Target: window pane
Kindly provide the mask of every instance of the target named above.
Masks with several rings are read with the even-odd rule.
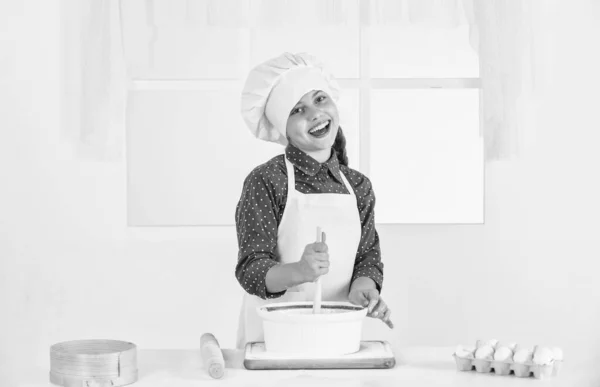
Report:
[[[248,69],[248,30],[243,28],[223,27],[212,27],[195,21],[189,17],[185,2],[160,0],[151,3],[141,0],[122,1],[123,32],[125,55],[130,74],[135,78],[183,79],[188,78],[241,78]]]
[[[257,28],[252,46],[252,52],[251,65],[256,65],[266,60],[279,55],[284,52],[309,52],[325,62],[336,77],[341,78],[357,78],[359,74],[359,56],[359,31],[358,27],[335,26],[325,27],[309,27],[305,28],[295,27],[265,27]]]
[[[434,78],[457,77],[479,77],[478,56],[469,44],[469,31],[468,26],[461,26],[454,29],[447,28],[434,28],[416,25],[398,26],[375,26],[369,27],[370,35],[370,57],[371,77],[377,78],[414,77]]]
[[[371,156],[370,175],[377,197],[377,223],[479,223],[483,221],[484,175],[483,144],[479,134],[479,89],[457,90],[428,89],[424,90],[376,90],[372,92],[371,127]]]
[[[171,91],[157,90],[132,92],[129,109],[128,136],[128,198],[129,222],[133,225],[212,225],[233,224],[235,207],[241,193],[243,180],[252,169],[277,154],[283,152],[283,146],[256,140],[245,126],[239,112],[239,90],[183,90]]]

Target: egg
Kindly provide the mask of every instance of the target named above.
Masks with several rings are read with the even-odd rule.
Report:
[[[490,346],[493,348],[495,348],[498,343],[498,340],[494,339],[490,339],[492,340],[478,340],[476,344],[477,349],[478,348],[484,346]]]
[[[532,361],[532,357],[533,353],[530,349],[526,348],[518,348],[515,353],[513,357],[514,362],[523,364]]]
[[[553,349],[552,347],[553,356],[554,354],[554,359],[557,360],[562,361],[563,359],[563,352],[561,348],[555,347]]]
[[[500,341],[496,344],[495,348],[497,349],[501,347],[506,347],[508,348],[514,353],[517,346],[517,344],[513,342],[510,342]]]
[[[552,350],[550,348],[546,347],[538,347],[535,352],[533,357],[533,361],[535,364],[542,365],[546,365],[551,363],[554,359],[554,354]]]
[[[508,343],[507,346],[514,352],[517,346],[517,343],[511,342],[512,343]]]
[[[523,349],[531,350],[531,348],[529,348],[526,346],[519,344],[517,344],[513,350],[514,353],[515,351],[515,353],[520,350]]]
[[[494,360],[501,361],[512,361],[513,352],[510,348],[506,346],[502,346],[502,347],[497,348],[494,354]]]
[[[475,353],[475,357],[478,359],[491,359],[494,352],[494,348],[492,346],[488,345],[483,345],[478,348]]]
[[[459,345],[456,350],[455,353],[457,357],[465,359],[473,359],[473,354],[475,350],[473,347],[465,347],[461,345]]]

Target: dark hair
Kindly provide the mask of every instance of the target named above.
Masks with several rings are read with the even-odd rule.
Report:
[[[341,126],[339,126],[337,134],[332,148],[336,151],[338,160],[341,165],[348,166],[348,158],[346,150],[346,139],[343,133]]]

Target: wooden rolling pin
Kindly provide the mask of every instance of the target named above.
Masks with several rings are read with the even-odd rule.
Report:
[[[214,335],[210,333],[206,333],[201,336],[200,345],[201,353],[205,367],[211,377],[219,380],[224,374],[225,365],[223,355],[218,342]]]

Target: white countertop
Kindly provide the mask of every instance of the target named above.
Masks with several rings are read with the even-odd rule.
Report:
[[[272,370],[266,371],[246,370],[243,365],[243,351],[223,349],[226,365],[225,376],[221,379],[212,379],[204,369],[199,350],[160,350],[138,349],[138,361],[139,379],[133,386],[140,387],[195,387],[206,384],[217,385],[253,387],[309,386],[313,387],[324,386],[364,387],[393,386],[459,386],[463,387],[526,386],[563,386],[567,387],[600,386],[600,372],[591,364],[587,365],[580,363],[565,361],[559,375],[555,378],[547,380],[539,380],[532,378],[518,378],[513,375],[503,376],[457,371],[452,356],[454,348],[448,347],[418,347],[412,348],[395,349],[396,365],[393,369],[373,370]],[[48,370],[32,369],[20,378],[19,386],[33,387],[52,386],[48,380]]]

